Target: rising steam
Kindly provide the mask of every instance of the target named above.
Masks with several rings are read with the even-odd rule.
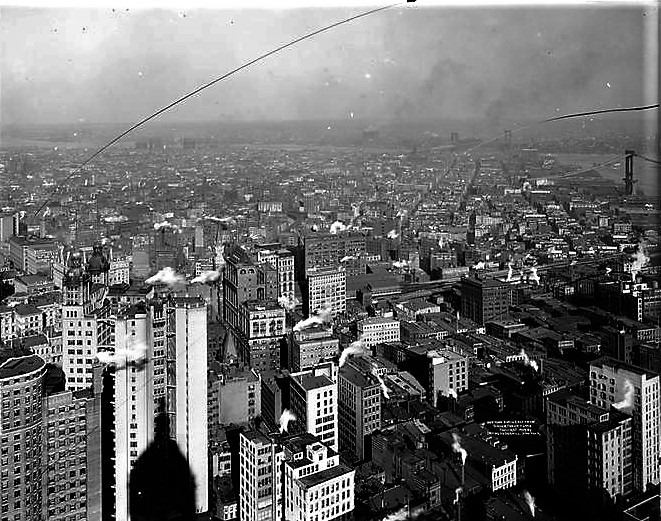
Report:
[[[169,286],[173,286],[177,284],[181,284],[185,283],[185,278],[181,275],[177,273],[170,267],[164,268],[154,275],[146,280],[145,283],[149,285],[165,284]]]
[[[624,395],[623,399],[619,402],[616,403],[612,406],[619,410],[631,408],[634,402],[634,387],[630,380],[626,379],[624,385]]]
[[[532,517],[534,518],[535,516],[535,500],[533,496],[526,490],[523,491],[524,498],[531,512]]]
[[[211,271],[205,271],[193,279],[192,278],[191,283],[209,283],[216,282],[220,277],[220,272],[213,270]]]
[[[331,321],[332,319],[332,308],[328,307],[319,311],[318,315],[312,315],[306,319],[300,321],[294,326],[293,331],[301,331],[306,329],[315,325],[322,325]]]
[[[462,462],[462,465],[464,465],[467,458],[468,453],[461,445],[461,439],[458,434],[452,432],[453,443],[452,448],[454,452],[460,453]]]
[[[288,426],[291,421],[296,421],[296,415],[286,408],[282,413],[279,420],[279,428],[281,434],[288,431]]]
[[[344,225],[341,221],[335,221],[330,227],[330,233],[332,234],[336,234],[340,232],[344,231],[348,229],[348,227]]]
[[[633,263],[631,267],[631,272],[632,280],[635,281],[638,274],[649,262],[650,260],[649,256],[647,255],[645,246],[643,242],[639,242],[638,248],[633,257]]]
[[[372,374],[376,377],[380,384],[383,395],[386,399],[390,399],[390,394],[388,389],[383,379],[379,373],[378,372],[378,367],[375,363],[372,366]]]
[[[523,348],[522,348],[520,352],[520,355],[523,359],[524,365],[532,367],[535,371],[539,372],[539,367],[536,361],[530,359],[529,357]]]
[[[364,345],[364,341],[362,337],[357,340],[353,342],[346,348],[342,352],[340,356],[339,363],[339,367],[343,366],[350,355],[357,356],[364,356],[369,354],[366,349]]]
[[[296,306],[300,304],[300,301],[295,297],[280,296],[277,300],[279,305],[286,310],[289,311],[295,310]]]

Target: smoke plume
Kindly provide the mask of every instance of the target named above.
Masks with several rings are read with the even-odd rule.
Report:
[[[453,503],[453,504],[457,504],[459,503],[460,493],[463,492],[463,488],[462,487],[458,487],[455,491],[455,499]]]
[[[342,352],[340,356],[339,363],[339,367],[343,366],[350,355],[357,356],[364,356],[369,354],[366,349],[363,342],[363,338],[362,337],[357,340],[353,342],[346,348]]]
[[[473,268],[476,270],[481,270],[485,269],[486,265],[485,262],[481,261],[480,261],[474,265]]]
[[[506,281],[509,282],[513,281],[512,280],[513,272],[512,263],[508,263],[508,272]]]
[[[146,280],[145,283],[149,285],[164,284],[169,286],[173,286],[177,284],[185,284],[185,278],[181,275],[177,273],[170,267],[164,268],[154,275]]]
[[[295,297],[280,296],[277,300],[279,305],[286,310],[289,311],[295,310],[296,306],[300,304],[300,301]]]
[[[296,415],[286,408],[282,413],[279,420],[279,428],[281,434],[288,431],[288,426],[291,421],[296,421]]]
[[[210,271],[205,271],[196,277],[191,280],[191,283],[209,283],[216,282],[220,277],[220,272],[215,270]]]
[[[540,279],[537,273],[537,267],[533,266],[529,269],[531,270],[529,275],[528,278],[529,281],[535,282],[536,285],[540,285]]]
[[[462,465],[464,465],[467,458],[467,452],[461,445],[461,439],[459,435],[455,433],[452,433],[453,443],[452,448],[455,452],[460,453],[462,461]]]
[[[395,239],[400,236],[398,235],[394,229],[392,230],[390,230],[387,234],[387,238],[391,239]]]
[[[526,366],[528,366],[532,367],[535,371],[539,371],[539,367],[536,361],[530,359],[529,357],[523,348],[522,348],[520,352],[520,356],[523,357],[523,361]]]
[[[306,319],[300,321],[294,326],[293,331],[301,331],[306,329],[315,325],[322,325],[331,321],[332,319],[332,308],[328,307],[319,311],[318,315],[312,315]]]
[[[623,399],[619,402],[616,403],[612,406],[619,410],[631,408],[634,402],[634,387],[630,380],[626,379],[624,385],[624,395]]]
[[[332,234],[336,234],[340,232],[344,231],[348,229],[341,221],[335,221],[330,227],[330,233]]]
[[[532,517],[534,518],[535,516],[535,500],[533,496],[526,490],[523,491],[524,498],[531,512]]]
[[[130,348],[116,349],[114,353],[107,351],[98,351],[95,358],[101,363],[105,365],[113,366],[117,369],[121,369],[128,366],[139,365],[146,361],[147,346],[143,343],[138,342],[131,344]]]
[[[395,268],[403,268],[408,267],[410,266],[410,262],[406,260],[403,260],[399,261],[393,261],[393,262],[392,266]]]
[[[635,281],[638,274],[649,262],[650,260],[649,256],[647,255],[646,248],[643,242],[639,242],[638,248],[633,257],[633,263],[631,267],[631,272],[632,280]]]
[[[386,399],[390,399],[390,394],[388,389],[383,379],[379,373],[378,372],[378,367],[375,363],[372,366],[372,374],[376,377],[380,384],[383,395]]]

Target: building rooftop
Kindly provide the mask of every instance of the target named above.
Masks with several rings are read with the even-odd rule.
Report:
[[[341,464],[334,467],[298,479],[303,489],[307,489],[323,483],[330,480],[353,472],[351,468],[345,465]]]
[[[3,358],[3,350],[0,350],[0,380],[6,378],[10,378],[33,372],[45,367],[45,361],[39,356],[30,354],[19,356],[15,358]]]
[[[324,376],[315,376],[306,374],[296,379],[305,390],[308,391],[333,385],[333,383],[328,377]]]
[[[616,371],[628,371],[635,374],[643,376],[644,375],[649,379],[657,377],[658,379],[659,375],[640,367],[620,361],[612,357],[604,356],[590,362],[590,365],[596,367],[601,368],[608,367],[612,368]]]
[[[32,305],[28,304],[19,304],[14,307],[14,312],[18,315],[27,316],[32,315],[36,315],[41,314],[41,310]]]

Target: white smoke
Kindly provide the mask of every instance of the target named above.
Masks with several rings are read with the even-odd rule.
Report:
[[[523,361],[526,366],[528,366],[532,367],[535,371],[539,372],[539,367],[536,361],[530,359],[529,357],[523,348],[522,348],[520,352],[520,356],[523,357]]]
[[[311,230],[315,232],[318,232],[319,231],[319,227],[315,224],[314,223],[311,227]]]
[[[624,396],[622,400],[618,402],[613,405],[617,410],[632,408],[634,401],[634,387],[630,380],[626,379],[624,385]]]
[[[635,281],[638,274],[649,262],[650,260],[649,256],[647,255],[645,246],[643,242],[639,242],[638,248],[633,257],[633,261],[631,269],[632,280]]]
[[[165,284],[169,286],[173,286],[177,284],[185,284],[185,278],[181,275],[177,273],[170,267],[166,267],[161,270],[157,273],[145,281],[147,285]]]
[[[282,296],[277,299],[279,305],[286,310],[289,311],[295,310],[296,306],[300,304],[300,301],[295,297],[290,298],[286,296]]]
[[[288,431],[288,426],[291,421],[296,421],[296,415],[286,408],[282,413],[279,420],[279,428],[281,434]]]
[[[124,191],[128,189],[129,187],[129,185],[124,185],[121,189],[121,191]]]
[[[535,515],[535,498],[526,490],[523,491],[524,498],[531,512],[531,515],[534,519]]]
[[[340,258],[340,263],[344,263],[350,261],[350,260],[354,260],[358,258],[357,256],[349,255],[348,256],[344,256],[341,260]]]
[[[508,263],[508,272],[506,281],[509,282],[513,281],[512,280],[513,272],[512,263]]]
[[[531,270],[529,276],[528,275],[528,280],[536,283],[536,285],[540,285],[540,279],[537,273],[537,267],[533,266],[529,269]]]
[[[462,462],[462,465],[464,465],[467,458],[468,453],[461,445],[461,439],[459,435],[455,433],[452,433],[453,442],[452,444],[452,448],[454,452],[460,453]]]
[[[387,234],[387,238],[394,239],[398,238],[399,236],[394,229],[392,230],[390,230]]]
[[[443,249],[444,247],[444,241],[443,237],[440,237],[438,240],[438,244],[439,248]]]
[[[386,399],[390,399],[390,393],[382,377],[381,376],[378,372],[378,367],[376,364],[372,364],[372,369],[371,373],[376,377],[380,384],[383,395]]]
[[[346,226],[340,221],[335,221],[330,227],[330,233],[332,234],[336,234],[343,231],[347,230],[347,226]]]
[[[339,367],[343,366],[350,355],[357,356],[364,356],[369,354],[366,349],[364,345],[364,341],[362,337],[357,340],[353,342],[346,348],[342,352],[340,356],[339,363]]]
[[[448,396],[453,398],[456,400],[458,397],[456,390],[453,388],[449,388],[447,391]]]
[[[111,365],[119,369],[129,366],[139,364],[145,361],[146,359],[147,346],[143,343],[135,342],[129,348],[123,349],[116,349],[114,353],[109,351],[98,351],[95,358],[101,363],[105,365]]]
[[[164,221],[155,223],[154,225],[154,229],[158,231],[158,230],[165,229],[171,229],[177,232],[180,232],[180,227],[166,220]]]
[[[607,267],[606,268],[606,274],[607,276],[611,273],[612,269],[613,268]]]
[[[409,509],[405,506],[395,512],[385,517],[382,521],[398,521],[415,520],[421,513],[425,511],[425,506],[420,506],[415,508],[409,512]]]
[[[227,217],[223,217],[221,218],[213,216],[205,216],[204,219],[215,222],[227,224],[235,224],[236,222],[234,218],[229,216]]]
[[[395,268],[404,268],[410,266],[410,262],[406,260],[403,260],[399,261],[393,261],[392,266]]]
[[[207,283],[216,282],[220,277],[220,272],[215,270],[210,271],[205,271],[196,277],[191,280],[191,283]]]
[[[455,499],[453,503],[453,504],[457,504],[459,503],[460,493],[463,492],[463,488],[462,487],[458,487],[455,491]]]
[[[486,265],[483,261],[480,261],[474,265],[473,268],[476,270],[481,270],[485,269]]]
[[[322,325],[331,321],[332,319],[332,308],[328,307],[319,311],[318,315],[312,315],[306,319],[300,321],[294,326],[293,331],[301,331],[315,325]]]

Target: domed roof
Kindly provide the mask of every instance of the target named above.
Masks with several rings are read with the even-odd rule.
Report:
[[[97,274],[109,271],[109,262],[103,254],[101,245],[93,245],[93,253],[89,258],[87,264],[87,271],[91,274]]]

